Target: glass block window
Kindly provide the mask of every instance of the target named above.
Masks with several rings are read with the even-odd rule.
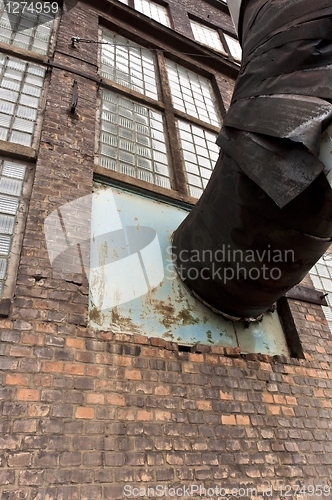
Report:
[[[197,22],[190,20],[191,26],[195,40],[202,44],[212,48],[225,54],[227,54],[224,48],[222,43],[218,32],[214,29],[201,24]]]
[[[217,135],[198,127],[178,119],[178,128],[182,147],[187,179],[189,187],[190,195],[194,197],[199,198],[207,184],[219,155],[219,148],[216,143]]]
[[[242,51],[239,41],[234,38],[226,34],[223,34],[225,38],[231,54],[236,61],[241,61],[242,57]]]
[[[166,7],[163,6],[151,0],[134,0],[135,9],[154,20],[166,26],[170,27],[170,22],[167,11]]]
[[[0,54],[0,140],[21,144],[27,146],[31,146],[37,116],[37,112],[46,70],[43,67],[14,58],[8,57]]]
[[[100,165],[104,167],[166,188],[170,188],[169,172],[163,118],[161,113],[111,92],[103,91],[102,98],[102,108],[100,146]]]
[[[142,47],[127,39],[108,30],[103,30],[101,62],[101,75],[106,78],[156,100],[158,99],[155,66],[153,55],[151,51]]]
[[[208,79],[169,60],[166,60],[167,71],[170,85],[173,104],[175,108],[201,120],[216,126],[220,127],[220,121],[216,110],[211,83]]]
[[[24,179],[26,170],[26,166],[18,162],[10,160],[0,160],[0,246],[0,297],[2,296],[8,261],[12,241],[12,237],[14,230],[16,217],[22,192]]]
[[[8,13],[4,1],[0,0],[0,41],[11,45],[42,54],[47,54],[54,20],[56,14],[51,14],[32,12],[25,10],[19,9],[20,13]]]
[[[331,332],[332,334],[332,253],[328,252],[316,263],[310,271],[310,276],[312,280],[314,287],[318,290],[328,294],[325,298],[329,306],[322,306],[323,310]]]

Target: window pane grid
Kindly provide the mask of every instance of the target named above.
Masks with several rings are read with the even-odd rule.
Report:
[[[223,53],[227,54],[220,39],[218,32],[214,29],[206,26],[194,21],[190,21],[194,37],[196,41],[210,47]]]
[[[200,197],[208,182],[219,154],[219,148],[216,143],[217,135],[207,131],[195,125],[190,124],[179,119],[177,122],[180,138],[188,183],[190,195],[196,198]]]
[[[106,78],[153,99],[158,100],[157,84],[156,80],[154,59],[151,51],[145,49],[123,37],[107,30],[103,30],[103,36],[101,70],[101,75]]]
[[[40,66],[22,61],[17,59],[0,55],[0,139],[6,141],[17,143],[27,146],[31,146],[37,115],[37,111],[44,81],[45,69]]]
[[[11,45],[42,54],[47,54],[55,15],[51,13],[50,14],[25,11],[20,10],[17,14],[7,12],[4,1],[0,0],[0,41]]]
[[[162,114],[147,107],[131,101],[111,92],[103,91],[102,102],[101,130],[100,141],[100,162],[101,166],[162,187],[170,188],[169,171],[163,120]]]
[[[0,246],[0,297],[2,296],[5,277],[10,250],[20,198],[22,193],[23,185],[26,169],[25,165],[15,161],[7,160],[0,160]]]
[[[163,6],[151,0],[134,0],[135,9],[154,20],[166,26],[170,27],[170,23],[166,8]]]
[[[171,92],[173,104],[175,108],[208,123],[218,127],[220,126],[220,121],[214,103],[213,93],[211,84],[208,79],[185,68],[167,59],[166,64]]]
[[[224,34],[225,38],[231,54],[235,60],[240,61],[241,61],[242,57],[242,50],[239,42],[234,38],[226,34]]]
[[[323,292],[329,294],[325,297],[328,304],[328,306],[322,306],[324,314],[328,323],[331,332],[332,334],[332,254],[327,253],[316,263],[310,271],[310,276],[316,289]]]

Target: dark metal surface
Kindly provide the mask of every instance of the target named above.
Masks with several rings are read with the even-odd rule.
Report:
[[[72,114],[75,113],[78,101],[78,84],[77,80],[74,80],[73,85],[73,91],[72,95],[71,108],[70,110]]]
[[[243,47],[243,60],[230,109],[224,120],[224,127],[219,136],[218,143],[223,150],[209,183],[199,202],[174,234],[174,253],[178,270],[186,284],[202,299],[213,307],[232,316],[243,317],[257,317],[301,280],[330,245],[332,236],[332,191],[323,171],[324,166],[318,159],[322,132],[332,121],[332,0],[319,0],[312,2],[305,0],[245,0],[242,5],[239,30]],[[196,251],[196,260],[185,261],[182,255],[192,255]],[[206,263],[207,250],[213,257],[213,262]],[[278,262],[270,256],[278,253],[282,256]],[[223,259],[217,263],[216,257],[223,250]],[[225,279],[225,271],[230,277],[234,271],[233,279]],[[247,258],[251,250],[252,259]]]
[[[226,127],[221,131],[217,142],[222,149],[234,158],[245,174],[266,192],[280,208],[288,204],[292,199],[300,194],[323,170],[323,164],[312,155],[308,154],[305,147],[291,141],[284,141],[265,135],[242,131],[232,128]],[[289,165],[292,165],[291,175],[289,175]],[[271,210],[276,211],[272,204]],[[316,232],[316,225],[312,229]]]
[[[53,68],[60,69],[65,71],[76,75],[81,76],[89,80],[93,81],[97,83],[101,83],[103,81],[102,78],[92,75],[84,71],[76,70],[78,69],[69,66],[58,63],[49,59],[45,59],[47,60],[43,60],[43,64]]]
[[[312,303],[325,306],[328,306],[325,296],[329,294],[324,294],[324,293],[313,288],[306,287],[299,285],[297,285],[291,289],[286,293],[286,297],[296,300],[300,300],[305,302]]]

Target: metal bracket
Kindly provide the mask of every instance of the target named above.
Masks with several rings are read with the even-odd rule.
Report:
[[[296,285],[288,291],[285,295],[288,298],[321,305],[326,306],[328,305],[325,297],[329,294],[324,294],[320,291],[316,290],[313,288],[305,287],[300,285]]]
[[[70,112],[74,114],[76,110],[78,99],[78,84],[77,80],[74,80],[73,87],[73,92],[72,97],[71,108]]]
[[[79,37],[72,36],[71,39],[71,46],[74,48],[76,48],[76,44],[79,44],[77,43],[81,40],[80,39]]]

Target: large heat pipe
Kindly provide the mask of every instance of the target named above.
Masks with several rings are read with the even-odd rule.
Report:
[[[236,22],[243,51],[243,58],[232,101],[217,142],[221,148],[221,153],[211,178],[200,200],[175,233],[173,243],[175,263],[181,278],[200,299],[220,312],[239,318],[256,318],[269,309],[274,302],[300,281],[331,244],[332,232],[332,191],[329,181],[332,161],[332,0],[243,0],[240,11],[240,0],[228,0]]]

